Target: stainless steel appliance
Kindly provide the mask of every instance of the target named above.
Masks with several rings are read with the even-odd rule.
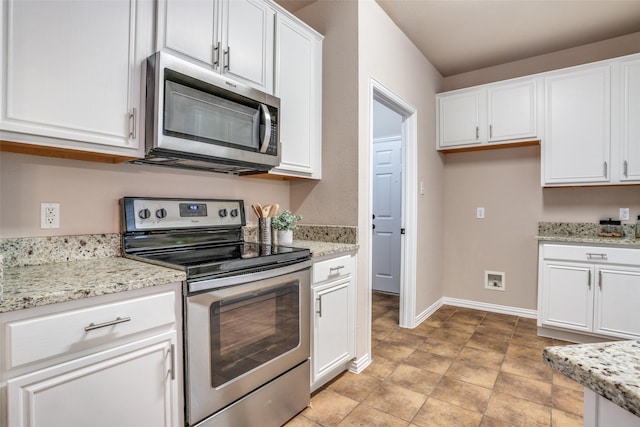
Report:
[[[185,420],[187,426],[280,426],[308,405],[310,397],[309,357],[310,349],[310,252],[305,249],[242,242],[242,227],[245,223],[244,205],[241,200],[126,198],[121,199],[123,240],[123,251],[126,257],[184,270],[188,276],[183,285],[184,303]]]
[[[234,81],[212,71],[163,52],[158,52],[147,59],[146,76],[146,111],[145,136],[146,158],[134,162],[141,163],[238,174],[245,174],[267,171],[280,163],[279,136],[279,99],[275,97]]]

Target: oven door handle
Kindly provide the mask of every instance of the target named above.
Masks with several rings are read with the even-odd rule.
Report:
[[[188,293],[200,292],[252,282],[269,279],[275,277],[284,275],[310,268],[312,264],[312,260],[308,260],[301,262],[281,267],[247,274],[243,274],[220,278],[211,279],[188,283]]]

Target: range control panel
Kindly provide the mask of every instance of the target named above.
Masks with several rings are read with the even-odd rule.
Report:
[[[233,228],[238,228],[245,225],[244,205],[243,200],[199,199],[138,198],[124,197],[121,201],[123,219],[122,224],[125,232],[138,231],[218,227]]]

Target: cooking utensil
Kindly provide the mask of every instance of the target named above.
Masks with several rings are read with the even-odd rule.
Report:
[[[259,204],[257,205],[253,204],[255,205],[251,205],[257,217],[260,218],[262,217],[262,209]]]
[[[279,208],[279,204],[276,203],[276,204],[271,205],[270,211],[269,214],[270,217],[276,217],[278,213]]]
[[[262,217],[265,218],[269,217],[270,215],[270,210],[272,205],[266,205],[262,207]]]

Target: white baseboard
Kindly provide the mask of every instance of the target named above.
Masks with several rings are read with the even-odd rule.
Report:
[[[515,307],[499,305],[481,302],[460,299],[447,297],[443,297],[441,300],[443,305],[448,305],[462,307],[491,312],[511,315],[529,318],[537,318],[537,310],[526,309]]]
[[[367,353],[361,357],[351,362],[348,368],[350,372],[358,374],[362,372],[363,370],[371,364],[372,360],[369,353]]]
[[[421,313],[415,318],[413,327],[416,327],[438,310],[443,304],[443,298],[441,298],[438,300]]]

